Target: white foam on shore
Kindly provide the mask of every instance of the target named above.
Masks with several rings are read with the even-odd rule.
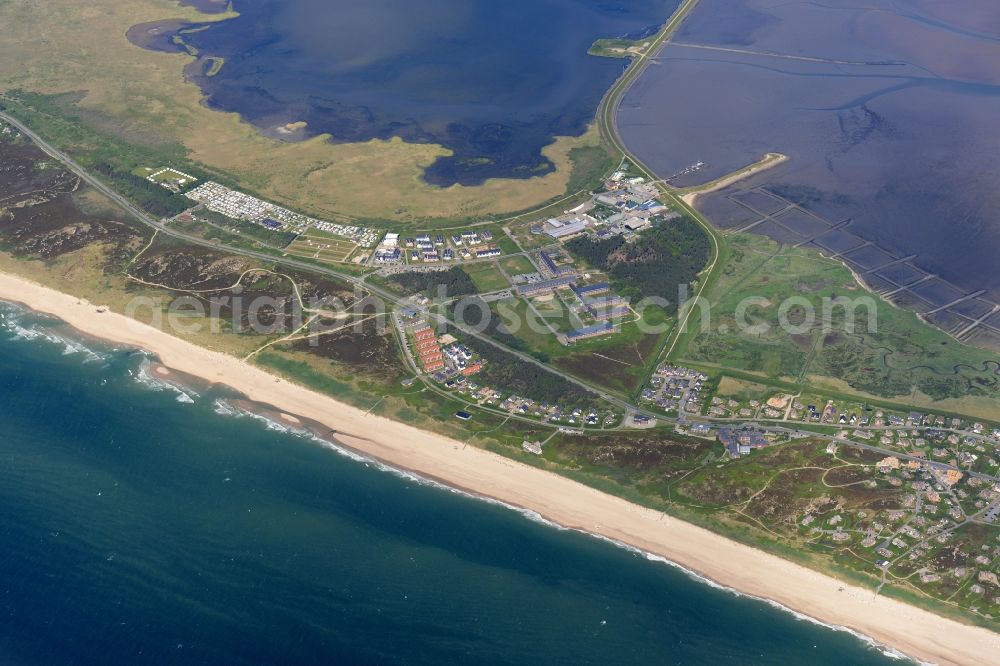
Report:
[[[248,409],[236,407],[231,407],[242,415],[260,422],[269,430],[301,437],[319,440],[313,433],[303,428],[297,428]]]
[[[493,499],[477,495],[390,465],[342,445],[332,440],[317,435],[307,427],[297,427],[246,408],[231,404],[223,399],[218,399],[213,403],[215,413],[224,416],[239,418],[247,417],[262,423],[266,429],[303,438],[316,443],[348,459],[418,484],[432,486],[436,488],[520,511],[522,510]],[[530,512],[538,521],[550,526],[565,529],[546,520],[536,513]]]
[[[794,617],[831,630],[848,633],[889,658],[921,664],[929,664],[902,653],[848,627],[827,623],[767,598],[744,593],[715,581],[671,560],[605,536],[575,528],[569,528],[547,519],[536,511],[455,487],[401,468],[395,467],[317,435],[305,428],[296,428],[251,411],[237,408],[218,398],[213,404],[215,413],[236,418],[249,416],[264,423],[268,429],[309,439],[344,457],[412,482],[501,507],[517,513],[531,521],[557,530],[578,532],[638,555],[650,561],[674,567],[695,580],[738,597],[744,597],[765,603]],[[64,348],[63,355],[86,354],[85,362],[110,359],[112,355],[93,350],[80,341],[71,339],[47,329],[44,320],[24,327],[23,317],[29,315],[41,318],[46,316],[12,302],[0,300],[0,329],[14,334],[11,338],[31,341],[41,339]],[[177,393],[178,402],[194,402],[192,396],[201,397],[193,391],[186,391],[173,383],[154,376],[150,371],[154,357],[144,351],[136,351],[144,359],[137,372],[130,372],[136,381],[155,391],[169,390]],[[52,318],[54,324],[61,323],[60,319]]]
[[[828,623],[793,609],[769,598],[745,593],[729,586],[724,585],[685,566],[658,555],[603,535],[577,530],[587,535],[643,557],[647,560],[667,565],[679,570],[689,577],[699,582],[737,597],[753,599],[790,614],[798,620],[808,622],[835,631],[847,633],[889,658],[908,661],[925,666],[933,666],[932,662],[924,662],[883,644],[864,634],[845,626]]]
[[[195,399],[201,397],[198,393],[187,387],[183,387],[175,383],[156,376],[152,369],[154,361],[147,353],[140,353],[142,360],[136,370],[130,372],[136,382],[153,391],[170,391],[175,393],[178,402],[189,404],[194,403]]]
[[[221,398],[215,400],[213,403],[213,411],[217,414],[223,416],[228,416],[238,418],[244,415],[242,412],[231,405]]]
[[[43,340],[52,344],[63,347],[63,355],[83,355],[85,363],[90,362],[105,361],[111,358],[109,354],[100,352],[86,345],[83,341],[66,336],[49,329],[46,322],[42,321],[32,324],[25,324],[24,319],[25,315],[34,314],[31,311],[13,304],[4,303],[4,307],[0,311],[0,327],[12,334],[11,340],[21,340],[28,341]],[[52,319],[54,324],[60,320]]]
[[[736,596],[760,601],[789,614],[801,621],[806,621],[830,630],[847,633],[889,658],[921,664],[927,664],[888,646],[882,644],[870,637],[845,626],[827,623],[788,607],[774,600],[744,593],[716,581],[682,565],[668,559],[606,536],[561,525],[546,518],[536,511],[462,489],[390,465],[330,440],[322,438],[305,428],[297,428],[258,413],[230,405],[221,400],[216,400],[216,413],[238,417],[247,416],[263,423],[267,429],[308,439],[342,456],[365,465],[420,485],[433,487],[454,494],[510,510],[533,522],[561,531],[571,531],[586,535],[632,553],[653,562],[668,565],[681,571],[693,580]]]

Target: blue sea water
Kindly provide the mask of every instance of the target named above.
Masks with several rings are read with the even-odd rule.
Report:
[[[337,452],[310,435],[294,433],[231,409],[234,396],[217,387],[176,388],[153,378],[146,355],[80,340],[56,320],[0,304],[0,544],[0,664],[313,664],[432,663],[883,664],[893,660],[857,637],[814,624],[766,604],[707,585],[674,568],[589,536],[554,528],[508,508],[478,500]]]
[[[540,152],[558,136],[580,135],[593,119],[601,97],[620,74],[625,61],[588,56],[587,50],[597,38],[646,34],[667,20],[679,0],[403,0],[234,0],[237,19],[197,26],[166,23],[159,35],[151,35],[147,25],[129,33],[133,41],[155,49],[178,50],[170,36],[185,30],[184,40],[199,51],[200,63],[188,70],[188,78],[202,87],[209,107],[236,113],[274,137],[276,129],[290,122],[308,122],[306,136],[329,132],[337,143],[400,137],[409,142],[441,144],[455,152],[428,167],[424,177],[434,185],[477,184],[491,177],[522,178],[549,173],[554,167]],[[223,57],[226,63],[215,76],[206,76],[210,57]]]

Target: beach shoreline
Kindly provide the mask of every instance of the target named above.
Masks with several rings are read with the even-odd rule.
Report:
[[[85,335],[150,352],[168,369],[232,388],[251,401],[272,407],[289,424],[301,419],[319,423],[333,431],[334,443],[388,466],[532,514],[559,527],[581,531],[668,561],[713,583],[777,605],[831,627],[846,629],[921,661],[943,664],[1000,664],[1000,634],[953,620],[872,592],[726,538],[701,527],[605,493],[562,476],[448,438],[372,414],[277,377],[236,358],[205,349],[91,303],[10,274],[0,273],[0,299],[25,305],[35,311],[56,316]]]
[[[704,184],[687,188],[679,189],[681,200],[688,205],[695,207],[698,197],[724,189],[730,186],[763,173],[789,161],[789,157],[780,153],[767,153],[761,160],[740,170]]]

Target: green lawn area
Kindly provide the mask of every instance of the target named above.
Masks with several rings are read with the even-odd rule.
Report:
[[[507,288],[509,284],[504,276],[493,262],[484,262],[464,266],[463,270],[468,274],[475,284],[478,290],[482,293],[492,292]]]
[[[607,387],[624,395],[629,394],[643,381],[651,365],[655,364],[658,350],[667,332],[644,332],[636,321],[625,322],[619,331],[604,337],[590,339],[568,346],[563,346],[530,309],[527,300],[516,298],[494,303],[493,310],[508,329],[529,350],[535,354],[549,359],[556,366],[589,382]],[[558,308],[555,303],[535,302],[536,309],[561,332],[575,328],[567,310]],[[669,329],[669,322],[661,311],[650,311],[646,322],[664,324],[664,330]]]
[[[561,300],[553,296],[551,299],[537,298],[532,301],[536,311],[550,324],[561,332],[567,332],[576,328],[577,326],[568,307],[565,306]]]
[[[751,373],[769,379],[840,392],[853,392],[863,400],[868,397],[902,400],[936,409],[984,416],[1000,408],[1000,382],[988,363],[996,355],[958,342],[943,332],[920,321],[916,314],[889,304],[860,286],[845,266],[808,249],[781,247],[767,238],[740,234],[727,237],[731,256],[708,297],[712,305],[710,329],[694,335],[681,362],[698,363]],[[801,330],[790,331],[780,325],[782,306],[791,296],[809,304],[816,317],[811,325],[796,316],[806,308],[796,305],[784,310],[791,324],[802,324]],[[738,305],[750,302],[746,321],[766,325],[766,329],[747,330],[736,316]],[[852,299],[850,308],[829,306],[837,298]],[[699,325],[699,314],[695,310],[691,325]],[[854,314],[853,332],[849,323],[848,310]],[[824,310],[830,314],[824,327]]]
[[[498,225],[494,227],[489,227],[494,236],[492,243],[498,246],[504,254],[513,254],[521,251],[517,244],[503,231],[502,226]]]
[[[510,276],[536,272],[535,267],[528,258],[522,255],[518,255],[501,259],[500,265]]]
[[[564,348],[558,341],[555,335],[550,332],[543,321],[539,321],[538,317],[531,311],[527,302],[520,298],[512,298],[496,303],[494,309],[507,329],[516,337],[525,343],[528,349],[551,356],[561,353]]]
[[[293,256],[312,258],[322,261],[335,262],[344,262],[351,255],[357,246],[354,242],[344,238],[326,234],[320,235],[311,233],[300,236],[285,249],[286,253]]]

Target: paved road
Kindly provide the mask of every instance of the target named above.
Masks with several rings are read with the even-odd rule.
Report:
[[[61,162],[85,182],[109,198],[143,224],[161,233],[198,246],[225,251],[310,272],[329,276],[370,292],[395,305],[417,309],[430,319],[442,325],[449,325],[477,339],[558,376],[571,383],[628,412],[634,411],[638,408],[617,396],[540,362],[531,356],[510,348],[467,325],[458,323],[443,315],[430,312],[409,302],[386,290],[366,282],[365,278],[285,257],[280,257],[248,249],[232,247],[220,242],[210,241],[188,234],[152,217],[98,179],[63,152],[52,146],[22,122],[4,112],[0,112],[0,118],[17,128],[32,140],[49,156]]]
[[[659,52],[662,47],[673,35],[698,4],[700,0],[684,0],[654,39],[648,48],[632,61],[625,73],[602,99],[597,115],[598,126],[602,136],[652,182],[657,184],[665,198],[677,207],[686,212],[703,227],[711,240],[713,249],[710,263],[703,269],[697,292],[689,302],[698,302],[711,282],[714,273],[720,266],[719,259],[721,248],[718,233],[706,219],[682,200],[669,188],[636,156],[628,150],[620,136],[617,119],[620,102]],[[668,336],[656,351],[657,360],[670,357],[686,330],[693,307],[684,308],[680,303],[679,320],[674,332]],[[644,379],[643,384],[647,384],[652,371]]]
[[[700,0],[685,0],[677,9],[651,43],[638,57],[633,59],[625,73],[605,95],[599,107],[597,117],[602,135],[620,152],[626,156],[652,180],[656,180],[651,171],[628,151],[620,137],[617,125],[617,114],[620,101],[650,63],[663,45],[676,31],[697,5]]]
[[[398,306],[414,307],[411,303],[381,288],[367,283],[364,278],[288,258],[241,248],[235,248],[184,233],[152,217],[88,172],[70,157],[49,144],[22,122],[1,111],[0,118],[21,131],[49,156],[61,162],[85,182],[115,202],[140,222],[161,233],[198,246],[225,251],[332,277],[372,293]],[[463,324],[459,324],[444,315],[429,312],[424,308],[415,308],[436,322],[454,327],[473,337],[558,376],[621,408],[628,414],[643,411],[640,407],[549,366],[528,355],[510,348]],[[918,458],[907,454],[829,435],[809,432],[811,438],[835,441],[842,444],[906,460],[918,460],[938,469],[955,469],[976,477],[1000,482],[1000,478]],[[795,434],[803,431],[783,426],[762,426],[763,431],[779,434]],[[677,424],[683,422],[677,418],[658,416],[664,422]],[[698,0],[687,0],[684,6],[689,11]],[[758,422],[748,418],[745,422],[734,420],[736,424]]]
[[[24,123],[4,112],[0,112],[0,118],[17,128],[36,143],[47,154],[64,164],[85,182],[112,200],[143,224],[164,234],[194,245],[230,252],[336,278],[377,295],[386,301],[400,306],[413,307],[410,303],[387,291],[366,282],[365,278],[291,259],[246,249],[229,247],[225,243],[208,241],[170,227],[161,220],[155,219],[91,174],[66,154],[49,144]],[[620,97],[636,79],[639,72],[648,64],[650,57],[676,29],[687,15],[697,4],[699,0],[685,0],[647,50],[630,66],[628,72],[615,85],[602,101],[598,116],[609,139],[624,155],[629,155],[619,138],[614,117]],[[623,410],[628,414],[640,411],[639,407],[616,395],[542,363],[533,357],[513,349],[470,327],[456,322],[443,315],[431,313],[424,308],[416,308],[437,323],[449,325],[475,338],[560,377]],[[639,167],[648,173],[641,163],[629,156]]]

